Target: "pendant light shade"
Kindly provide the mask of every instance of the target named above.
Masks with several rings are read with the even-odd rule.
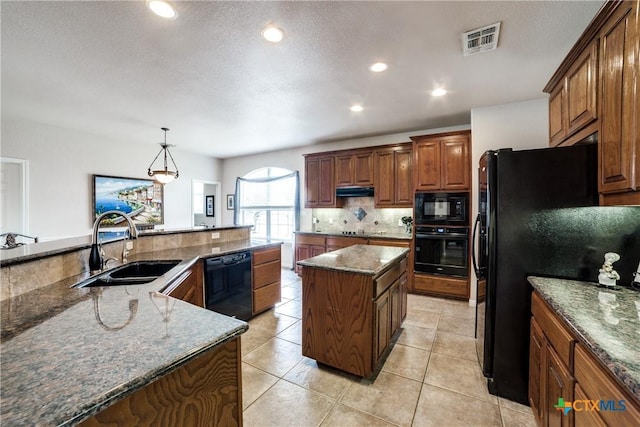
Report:
[[[170,129],[162,127],[164,128],[160,128],[164,131],[164,142],[160,144],[162,148],[151,163],[148,169],[148,175],[160,183],[166,184],[171,182],[179,177],[178,169],[172,156],[168,148],[174,145],[168,145],[166,141],[166,133]],[[160,155],[163,154],[164,160],[164,169],[152,170],[153,165]],[[167,158],[169,158],[175,170],[175,172],[168,169],[168,163]]]

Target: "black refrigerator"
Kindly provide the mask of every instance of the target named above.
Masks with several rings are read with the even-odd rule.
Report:
[[[551,229],[548,221],[537,218],[540,213],[561,209],[598,205],[596,144],[585,144],[570,147],[514,151],[507,149],[485,152],[480,161],[479,174],[479,213],[474,226],[474,263],[479,282],[486,280],[486,294],[484,301],[478,300],[476,322],[476,339],[478,356],[490,393],[524,404],[528,404],[528,353],[531,289],[526,280],[527,275],[552,275],[578,279],[581,271],[581,255],[558,253],[548,243],[558,235],[562,239],[569,239],[573,236],[561,236],[567,232],[565,225],[555,224]]]

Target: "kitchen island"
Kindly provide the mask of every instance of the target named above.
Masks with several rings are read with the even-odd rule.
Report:
[[[73,284],[89,277],[86,272],[2,300],[1,393],[2,397],[1,418],[4,425],[91,425],[108,420],[111,409],[127,425],[176,425],[171,420],[181,419],[187,424],[200,425],[204,422],[223,425],[242,425],[242,413],[240,354],[240,335],[249,328],[245,322],[198,307],[168,295],[185,274],[204,258],[241,251],[280,247],[280,243],[251,242],[247,239],[138,252],[129,261],[154,260],[182,260],[179,264],[163,276],[149,283],[137,285],[85,288],[72,288]],[[3,286],[8,278],[3,269]]]
[[[302,303],[303,312],[302,323],[302,354],[319,362],[362,377],[368,377],[372,375],[391,348],[391,340],[406,315],[407,299],[407,248],[382,246],[354,245],[297,262],[302,268],[302,284],[303,288]]]
[[[622,286],[613,291],[592,283],[543,277],[528,277],[529,281],[535,290],[532,296],[532,322],[530,354],[530,384],[529,393],[532,409],[540,422],[559,416],[554,406],[560,396],[565,402],[589,400],[603,402],[596,411],[586,410],[578,404],[569,414],[569,424],[582,425],[640,425],[640,292]]]

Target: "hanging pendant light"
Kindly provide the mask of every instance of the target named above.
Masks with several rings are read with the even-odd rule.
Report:
[[[178,169],[172,156],[168,148],[175,145],[168,145],[166,141],[166,133],[170,129],[162,127],[164,128],[160,128],[164,131],[164,143],[160,143],[162,148],[151,163],[148,169],[148,175],[153,178],[160,183],[165,184],[169,183],[178,178],[179,174]],[[157,159],[164,152],[164,169],[160,170],[153,170],[151,169],[154,163]],[[175,171],[168,170],[167,155],[171,160],[175,169]]]

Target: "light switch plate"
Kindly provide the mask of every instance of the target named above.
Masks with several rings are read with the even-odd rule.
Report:
[[[128,250],[132,250],[134,246],[133,242],[129,241],[127,241],[126,244],[126,249]]]
[[[211,233],[211,238],[214,239],[219,239],[220,237],[220,233],[218,232],[215,232]]]

